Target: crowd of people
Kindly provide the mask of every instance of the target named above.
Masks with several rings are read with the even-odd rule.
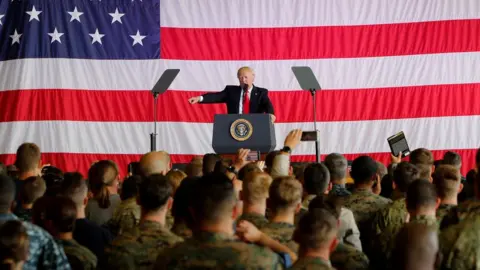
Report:
[[[24,143],[17,149],[15,165],[0,167],[0,269],[288,269],[478,269],[480,249],[480,190],[478,168],[480,164],[480,148],[476,156],[476,166],[464,177],[460,174],[461,157],[453,152],[447,152],[442,160],[435,160],[429,150],[421,148],[412,151],[407,161],[392,155],[391,164],[382,164],[367,156],[359,156],[349,165],[343,154],[331,153],[320,163],[309,163],[293,168],[289,157],[301,140],[301,130],[292,130],[285,139],[283,149],[269,153],[264,161],[248,161],[249,149],[239,149],[235,160],[227,160],[216,154],[208,154],[193,159],[184,171],[172,168],[169,154],[163,151],[151,152],[142,156],[138,169],[123,177],[114,161],[107,160],[94,161],[86,176],[76,172],[64,172],[52,166],[42,166],[40,147],[32,143]],[[347,178],[353,178],[353,184],[347,184]]]

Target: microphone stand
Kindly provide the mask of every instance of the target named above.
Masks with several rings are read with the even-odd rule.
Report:
[[[156,150],[156,145],[157,127],[157,102],[158,94],[157,92],[153,92],[154,102],[153,106],[154,120],[154,126],[153,133],[150,134],[150,144],[151,152],[155,152]]]
[[[317,137],[315,141],[315,157],[316,163],[319,163],[320,161],[320,149],[319,140],[318,136],[319,136],[317,129],[316,116],[316,89],[313,88],[309,89],[309,90],[312,96],[313,104],[313,111],[314,129],[317,134]]]

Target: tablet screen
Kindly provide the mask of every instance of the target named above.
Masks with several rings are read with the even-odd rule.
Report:
[[[405,137],[403,138],[399,140],[394,143],[391,144],[391,148],[394,155],[397,156],[401,151],[402,153],[409,150],[409,148]]]

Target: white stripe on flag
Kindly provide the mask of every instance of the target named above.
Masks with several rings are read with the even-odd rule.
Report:
[[[0,73],[3,79],[0,83],[0,90],[33,89],[80,89],[103,90],[150,90],[166,68],[180,68],[180,73],[169,89],[176,90],[220,91],[228,84],[238,84],[235,73],[240,66],[249,65],[255,69],[257,85],[273,90],[291,90],[300,88],[291,70],[292,66],[305,65],[311,67],[320,82],[323,89],[347,89],[449,84],[475,83],[480,82],[480,73],[477,69],[480,65],[480,52],[471,52],[467,53],[455,53],[366,58],[270,61],[193,61],[171,60],[91,60],[69,59],[28,59],[0,62]]]
[[[473,149],[479,146],[478,138],[473,134],[478,133],[478,126],[472,123],[480,123],[480,116],[456,117],[423,118],[400,120],[395,120],[319,123],[318,127],[321,132],[321,153],[339,152],[344,154],[353,153],[363,153],[390,152],[386,141],[387,137],[399,131],[405,132],[411,148],[424,147],[432,150],[455,149]],[[24,142],[33,142],[38,144],[43,152],[90,153],[131,154],[142,154],[149,151],[149,135],[152,131],[152,123],[110,122],[99,122],[39,121],[37,122],[16,122],[0,123],[0,138],[10,138],[10,143],[0,145],[0,153],[15,153],[17,146]],[[163,122],[158,125],[159,140],[157,148],[176,154],[204,154],[212,151],[211,143],[213,124]],[[313,123],[290,123],[286,124],[276,124],[277,148],[281,148],[285,137],[291,129],[300,128],[307,130],[313,129]],[[299,155],[314,154],[313,143],[302,143],[294,153]]]
[[[161,27],[199,28],[254,28],[323,26],[384,24],[465,19],[476,19],[480,17],[480,1],[476,0],[349,0],[303,0],[299,1],[285,0],[229,0],[225,1],[213,0],[162,0],[160,6]]]

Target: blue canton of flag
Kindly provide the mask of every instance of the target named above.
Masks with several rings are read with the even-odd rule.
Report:
[[[160,0],[67,0],[0,0],[0,61],[25,58],[70,58],[93,59],[160,59]]]

